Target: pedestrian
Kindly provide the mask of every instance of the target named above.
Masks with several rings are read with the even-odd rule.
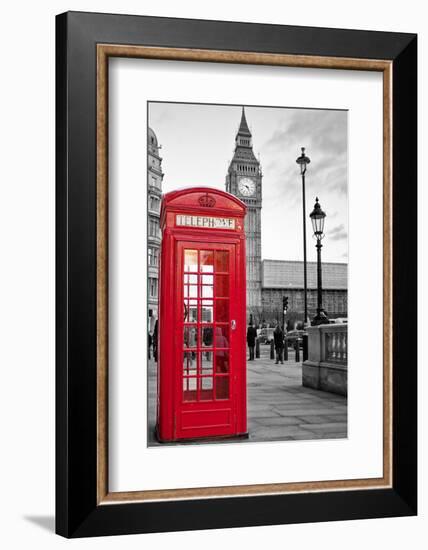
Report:
[[[213,331],[212,327],[206,327],[202,329],[202,334],[203,346],[207,348],[212,348],[213,346]],[[211,361],[211,351],[205,351],[205,356],[207,361]],[[216,343],[217,347],[218,347],[217,341]]]
[[[156,319],[155,325],[154,327],[152,344],[153,348],[153,356],[156,363],[158,360],[158,320]]]
[[[282,364],[284,364],[283,360],[284,342],[284,333],[279,324],[278,323],[274,331],[274,342],[276,354],[276,363],[274,364],[279,364],[279,360]]]
[[[250,323],[247,330],[247,342],[249,349],[249,356],[250,354],[249,361],[254,360],[254,353],[255,343],[257,336],[257,331],[255,327],[254,328],[251,321]]]
[[[153,339],[152,335],[149,330],[148,335],[148,358],[150,361],[151,357],[151,349],[153,341]]]
[[[195,327],[191,326],[189,330],[189,348],[192,348],[191,355],[190,364],[193,365],[193,360],[195,359],[196,361],[196,352],[194,351],[194,347],[195,349],[197,345],[197,330]]]

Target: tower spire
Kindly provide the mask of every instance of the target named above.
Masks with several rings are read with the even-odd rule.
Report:
[[[237,135],[240,135],[247,136],[251,137],[251,133],[248,126],[246,119],[245,112],[245,108],[246,107],[242,106],[242,111],[241,120],[239,128]]]

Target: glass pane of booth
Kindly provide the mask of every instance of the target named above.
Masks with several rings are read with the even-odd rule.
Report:
[[[213,373],[213,352],[211,351],[205,351],[200,353],[200,363],[201,375],[203,376],[208,375],[212,375]]]
[[[197,272],[198,262],[198,254],[197,250],[185,250],[184,253],[184,271],[187,272]]]
[[[188,317],[187,322],[192,323],[196,323],[198,320],[198,314],[197,301],[195,300],[189,300],[188,303]]]
[[[215,289],[216,297],[229,297],[229,276],[227,275],[216,275],[215,285]]]
[[[213,301],[211,300],[202,300],[201,305],[201,322],[204,323],[212,323],[214,319],[213,310]]]
[[[213,275],[207,275],[203,274],[202,276],[201,274],[202,281],[201,281],[203,285],[213,285],[214,278]]]
[[[229,329],[228,325],[217,325],[215,329],[215,347],[218,348],[228,348],[230,343],[229,342]]]
[[[196,327],[192,326],[185,326],[184,329],[184,333],[183,340],[184,348],[196,348],[197,344],[197,336],[198,336]]]
[[[206,326],[208,327],[203,327],[201,331],[201,346],[204,347],[212,347],[213,345],[213,327],[211,326]]]
[[[196,401],[197,399],[197,378],[183,378],[183,400],[186,401]]]
[[[196,353],[194,352],[184,352],[183,357],[183,375],[186,376],[196,376],[197,374],[197,368]]]
[[[188,274],[184,274],[184,284],[197,284],[197,275]]]
[[[211,285],[203,285],[202,288],[202,298],[213,298],[213,286]]]
[[[213,378],[211,377],[204,377],[199,379],[200,383],[200,399],[201,401],[212,400],[213,398]]]
[[[225,374],[229,372],[229,351],[227,350],[215,350],[215,372],[219,374]]]
[[[217,299],[216,302],[216,307],[215,320],[218,322],[228,322],[229,320],[229,300],[227,299]]]
[[[222,399],[228,399],[229,397],[229,376],[217,376],[215,385],[216,385],[215,397],[219,400]]]
[[[195,298],[195,300],[198,296],[198,286],[196,285],[190,285],[188,286],[189,296],[191,298]]]
[[[227,272],[229,271],[228,267],[229,261],[229,252],[224,250],[220,251],[216,251],[215,254],[215,271],[218,272]]]
[[[213,251],[205,251],[201,250],[200,253],[200,272],[211,272],[211,274],[214,270],[214,255]]]

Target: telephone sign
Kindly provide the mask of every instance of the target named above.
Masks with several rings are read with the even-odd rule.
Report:
[[[216,228],[235,229],[235,219],[231,218],[220,218],[205,216],[194,216],[176,215],[176,221],[178,226],[204,227],[207,228]]]

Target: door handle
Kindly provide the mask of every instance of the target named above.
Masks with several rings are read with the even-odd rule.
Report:
[[[236,329],[236,320],[231,320],[231,329],[234,330]]]

